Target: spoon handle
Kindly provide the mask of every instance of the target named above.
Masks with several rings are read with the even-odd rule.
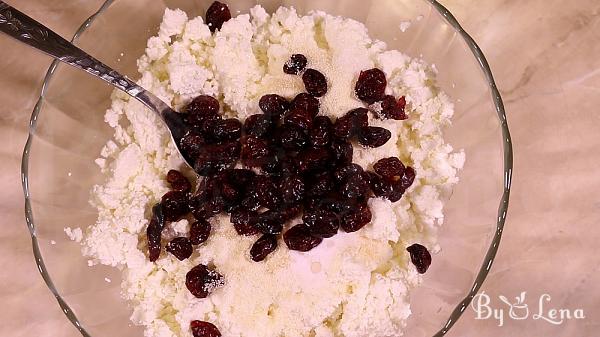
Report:
[[[144,90],[133,82],[80,49],[40,23],[2,1],[0,1],[0,31],[65,63],[85,71],[99,78],[124,91],[134,97]]]
[[[168,127],[172,137],[176,145],[189,130],[178,113],[171,109],[170,106],[153,94],[85,52],[40,23],[0,0],[0,31],[65,63],[88,73],[105,81],[133,97],[158,114]]]

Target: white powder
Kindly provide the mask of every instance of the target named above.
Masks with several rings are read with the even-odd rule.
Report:
[[[226,108],[225,113],[242,119],[259,111],[257,100],[264,94],[275,93],[291,98],[304,90],[300,77],[283,74],[282,66],[294,52],[307,55],[310,67],[322,71],[328,79],[329,91],[321,100],[323,113],[334,118],[363,105],[353,94],[354,83],[361,70],[378,67],[388,75],[388,94],[406,96],[408,121],[370,119],[370,124],[383,126],[392,132],[392,141],[377,149],[355,148],[353,160],[365,168],[384,157],[396,156],[417,170],[417,180],[398,203],[377,198],[368,201],[373,214],[372,222],[356,233],[340,233],[306,254],[280,247],[262,263],[251,262],[247,253],[256,238],[239,237],[224,214],[211,219],[214,231],[208,241],[197,248],[190,259],[181,261],[164,252],[156,263],[149,262],[145,254],[145,231],[151,208],[168,189],[164,177],[171,168],[182,169],[182,161],[160,121],[139,103],[117,91],[104,120],[116,131],[96,162],[107,177],[105,184],[94,187],[92,203],[99,210],[98,222],[86,230],[83,252],[97,263],[123,268],[123,294],[133,305],[132,321],[145,326],[145,336],[190,336],[189,323],[193,320],[207,320],[218,326],[224,337],[293,337],[304,336],[327,337],[382,337],[400,336],[410,313],[409,292],[421,279],[404,249],[417,241],[434,251],[438,227],[443,221],[442,200],[458,180],[456,174],[464,162],[464,154],[455,152],[442,138],[442,129],[449,125],[454,107],[445,94],[433,86],[435,71],[423,61],[412,59],[397,51],[387,51],[384,43],[371,40],[362,23],[317,12],[300,18],[294,9],[280,8],[271,16],[258,7],[225,23],[220,31],[212,35],[200,17],[190,20],[181,10],[167,10],[157,36],[149,39],[146,54],[137,62],[142,77],[138,82],[177,109],[201,93],[218,97]],[[219,287],[206,299],[195,298],[185,287],[185,274],[198,263],[214,264],[225,277],[225,284]],[[190,225],[184,220],[167,226],[165,236],[185,235]]]

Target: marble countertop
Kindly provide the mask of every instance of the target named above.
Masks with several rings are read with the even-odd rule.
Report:
[[[515,146],[515,165],[510,209],[502,245],[493,269],[481,290],[495,297],[503,295],[511,299],[525,291],[529,293],[531,311],[538,312],[538,300],[543,293],[553,298],[543,303],[545,312],[552,308],[583,309],[586,318],[553,324],[541,318],[521,321],[505,317],[503,327],[495,319],[477,320],[474,311],[467,312],[448,336],[597,336],[600,325],[600,307],[598,303],[600,276],[600,259],[596,251],[600,236],[600,148],[600,2],[593,0],[562,1],[552,0],[511,1],[507,0],[442,0],[481,46],[489,61],[504,99]],[[4,45],[0,59],[0,145],[0,168],[0,205],[3,229],[0,233],[0,300],[5,308],[0,325],[0,336],[79,336],[77,332],[65,318],[37,272],[31,251],[30,238],[23,218],[23,201],[20,183],[20,158],[26,135],[29,117],[50,59],[0,36],[0,45]],[[96,9],[102,1],[94,0],[47,1],[43,0],[8,0],[65,36],[71,36],[78,25]]]

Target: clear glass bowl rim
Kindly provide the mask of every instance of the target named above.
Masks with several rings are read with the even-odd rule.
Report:
[[[488,248],[483,262],[469,291],[461,301],[457,304],[445,323],[433,337],[440,337],[445,335],[461,316],[481,287],[491,268],[500,244],[508,210],[513,170],[513,151],[511,138],[503,102],[489,65],[483,53],[475,41],[463,28],[451,12],[436,0],[424,0],[431,4],[459,34],[464,40],[478,62],[488,84],[500,124],[502,134],[503,156],[503,192],[499,203],[494,236]],[[43,260],[37,238],[32,206],[31,206],[28,171],[29,167],[29,155],[36,129],[37,122],[44,100],[46,90],[60,61],[54,60],[50,66],[44,78],[39,98],[31,114],[27,139],[22,156],[21,169],[21,177],[25,203],[25,220],[31,236],[33,252],[36,264],[45,283],[56,299],[63,312],[72,324],[78,329],[82,336],[91,336],[80,323],[79,319],[59,293],[50,277]],[[110,7],[114,0],[106,0],[94,14],[84,21],[70,41],[75,42],[83,32],[87,30],[102,13]]]

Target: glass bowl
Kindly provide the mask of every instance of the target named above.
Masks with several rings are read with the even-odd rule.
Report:
[[[294,6],[302,13],[315,9],[356,19],[366,24],[372,37],[386,42],[390,49],[398,49],[414,57],[421,56],[439,69],[438,84],[454,100],[456,111],[452,126],[445,131],[447,141],[457,149],[465,149],[467,160],[461,178],[445,208],[445,223],[439,237],[442,251],[437,255],[421,286],[411,294],[412,313],[406,335],[415,337],[445,334],[461,315],[485,279],[499,245],[507,209],[512,169],[512,150],[503,105],[488,65],[480,50],[447,10],[434,0],[406,0],[266,1],[230,1],[232,13],[245,12],[258,2],[271,12],[281,5]],[[32,115],[30,133],[23,156],[22,172],[27,224],[31,233],[34,253],[40,272],[68,318],[84,336],[142,336],[142,329],[129,323],[130,309],[120,297],[120,270],[105,266],[88,267],[78,244],[67,239],[64,227],[84,227],[95,223],[97,213],[88,202],[91,186],[102,182],[103,178],[94,161],[113,132],[104,121],[103,116],[110,103],[111,87],[77,70],[54,63],[48,72],[40,99]],[[203,14],[212,1],[188,0],[149,1],[140,0],[114,1],[109,0],[84,24],[75,36],[76,43],[86,51],[132,78],[137,78],[136,59],[143,54],[147,39],[156,33],[165,7],[184,9],[191,17]],[[402,34],[399,23],[412,21],[408,30]]]

